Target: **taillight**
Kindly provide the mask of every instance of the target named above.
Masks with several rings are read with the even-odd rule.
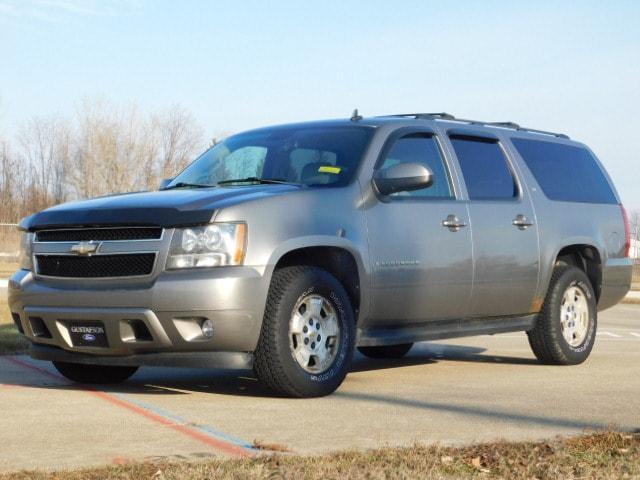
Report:
[[[625,238],[624,257],[630,257],[631,241],[631,228],[628,216],[626,210],[622,204],[620,205],[625,226]]]

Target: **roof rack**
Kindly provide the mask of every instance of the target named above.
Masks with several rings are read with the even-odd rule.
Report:
[[[562,138],[569,139],[569,136],[565,134],[529,128],[523,127],[513,122],[490,122],[458,118],[446,112],[440,112],[436,113],[413,113],[386,115],[380,117],[400,117],[431,120],[440,120],[451,121],[474,125],[493,127],[510,129],[551,136]]]

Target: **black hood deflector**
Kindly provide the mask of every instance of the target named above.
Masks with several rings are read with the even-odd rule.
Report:
[[[40,212],[24,219],[20,228],[32,231],[50,228],[102,226],[159,226],[168,228],[210,223],[216,210],[222,207],[250,200],[298,190],[299,187],[287,185],[258,185],[251,186],[198,189],[177,189],[154,192],[143,192],[103,197],[82,201],[66,203]]]

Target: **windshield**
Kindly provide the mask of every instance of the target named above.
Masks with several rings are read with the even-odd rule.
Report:
[[[289,183],[310,186],[344,186],[350,182],[373,133],[372,127],[352,126],[342,127],[278,127],[239,134],[231,137],[214,146],[198,158],[172,181],[166,188],[214,186],[219,184],[228,185],[252,183]]]

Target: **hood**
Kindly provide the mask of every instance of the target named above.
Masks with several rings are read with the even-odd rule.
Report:
[[[299,190],[298,186],[284,185],[255,185],[257,186],[217,187],[201,189],[176,189],[161,191],[133,193],[103,197],[88,200],[65,203],[42,211],[24,219],[20,226],[28,231],[63,226],[76,226],[125,225],[175,227],[209,223],[217,209],[234,204],[271,196],[280,195]]]

